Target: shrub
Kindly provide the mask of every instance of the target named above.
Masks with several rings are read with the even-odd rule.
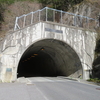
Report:
[[[88,80],[87,81],[98,83],[100,83],[100,79],[96,78],[92,79],[94,78],[91,78]]]

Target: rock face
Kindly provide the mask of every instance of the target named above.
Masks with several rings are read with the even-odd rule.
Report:
[[[98,0],[95,1],[91,0],[84,0],[82,3],[75,6],[71,9],[69,11],[79,15],[86,16],[91,18],[98,19],[98,17],[100,14],[100,1]],[[87,20],[90,22],[89,25],[91,28],[94,28],[96,29],[100,26],[98,22],[96,20],[94,24],[91,20]],[[94,26],[95,23],[95,27]]]
[[[81,4],[77,5],[71,9],[70,8],[70,12],[71,12],[81,15],[90,17],[95,19],[98,19],[98,20],[99,22],[100,18],[99,20],[98,18],[98,15],[100,15],[100,0],[84,0]],[[96,58],[93,64],[93,77],[100,78],[100,57],[97,57],[97,60]],[[100,23],[97,23],[97,26],[94,27],[98,34],[97,35],[97,44],[99,44],[100,44],[99,42],[100,40]],[[100,51],[99,49],[100,49],[99,47],[96,47],[96,51],[98,51]],[[91,26],[95,23],[90,23],[89,27],[90,26]],[[97,55],[100,54],[99,52],[97,52],[99,53],[95,55]],[[98,46],[100,45],[96,45]]]
[[[93,18],[97,17],[100,13],[100,1],[98,0],[97,1],[95,0],[96,1],[90,0],[86,0],[81,3],[82,4],[77,5],[71,9],[70,8],[70,12],[74,12],[73,13],[85,16]]]

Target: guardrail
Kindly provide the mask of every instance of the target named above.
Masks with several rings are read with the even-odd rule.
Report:
[[[48,21],[58,23],[67,25],[72,26],[80,27],[90,29],[92,29],[98,26],[98,24],[99,24],[97,19],[92,18],[85,16],[79,15],[72,13],[67,12],[60,10],[53,9],[51,8],[46,7],[40,10],[34,11],[36,12],[31,12],[27,14],[25,14],[19,17],[16,17],[15,25],[14,30],[15,31],[19,29],[24,28],[24,27],[32,24],[39,21],[46,21],[46,22]]]

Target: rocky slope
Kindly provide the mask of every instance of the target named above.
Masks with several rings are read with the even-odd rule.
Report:
[[[9,31],[13,30],[14,26],[15,18],[16,16],[20,16],[24,14],[28,13],[32,11],[35,11],[42,8],[42,4],[41,4],[34,2],[22,1],[24,2],[19,1],[17,2],[16,2],[9,6],[5,5],[3,5],[4,10],[3,15],[3,20],[4,20],[1,25],[0,28],[1,26],[0,31],[0,39],[2,39],[8,32]],[[77,5],[68,11],[75,13],[75,14],[79,14],[81,15],[90,17],[95,18],[98,16],[100,7],[100,0],[84,0],[83,2]]]
[[[98,17],[100,14],[100,0],[84,0],[82,3],[77,5],[71,9],[70,8],[70,12],[72,12],[80,15],[87,16],[93,18],[98,19]],[[97,43],[95,51],[95,59],[93,63],[93,77],[96,78],[100,78],[100,25],[99,27],[98,25],[94,27],[98,34],[97,35],[97,36],[96,40],[97,38]]]
[[[98,16],[98,14],[100,14],[99,10],[100,12],[100,0],[84,0],[83,2],[75,6],[71,9],[70,10],[71,12],[85,16],[94,18]]]
[[[11,31],[13,31],[14,26],[15,22],[15,20],[16,16],[20,16],[24,14],[26,14],[32,11],[35,11],[42,8],[42,5],[36,2],[33,2],[29,1],[31,2],[25,1],[21,2],[21,1],[17,2],[16,2],[8,6],[7,5],[3,5],[4,9],[3,16],[3,20],[4,20],[1,25],[0,32],[0,40],[2,40],[5,36],[6,35]]]

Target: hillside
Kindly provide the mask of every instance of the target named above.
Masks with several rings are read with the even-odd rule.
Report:
[[[20,16],[24,14],[26,14],[30,12],[35,11],[42,8],[42,4],[36,2],[28,1],[20,1],[16,2],[10,5],[4,4],[2,9],[3,9],[1,20],[0,25],[0,40],[2,40],[5,36],[6,35],[10,32],[13,31],[14,27],[15,21],[16,16]]]
[[[66,8],[67,7],[63,4],[61,5],[60,3],[60,6],[57,6],[57,2],[56,4],[52,4],[52,2],[48,2],[51,1],[53,0],[47,0],[48,1],[47,3],[46,0],[45,0],[44,1],[46,2],[43,2],[43,0],[38,0],[38,1],[42,1],[44,4],[39,3],[37,2],[36,1],[36,0],[9,0],[5,1],[7,0],[0,0],[0,2],[2,1],[6,2],[4,1],[8,2],[7,1],[11,1],[13,3],[9,4],[5,3],[0,6],[0,40],[2,40],[2,39],[6,34],[7,33],[10,31],[12,31],[14,27],[15,19],[16,16],[20,16],[24,14],[26,14],[32,11],[35,11],[44,7],[45,6],[54,7],[60,9],[66,10],[70,9],[69,12],[71,12],[85,16],[92,17],[92,18],[96,18],[98,16],[100,7],[100,0],[74,0],[75,1],[77,1],[76,4],[78,5],[72,6],[70,6],[72,4],[68,3],[70,4],[65,3],[67,4],[65,5],[69,5],[69,8],[68,7]],[[78,1],[81,2],[82,3],[77,4],[78,2]],[[63,5],[64,7],[61,6]],[[34,3],[33,1],[34,1],[35,1]]]
[[[42,8],[46,6],[53,8],[55,8],[61,10],[61,9],[66,11],[70,8],[76,4],[77,4],[83,1],[84,0],[0,0],[0,40],[2,40],[5,36],[6,35],[11,31],[13,31],[15,19],[16,16],[20,16],[24,14],[26,14],[32,11],[35,11]]]

